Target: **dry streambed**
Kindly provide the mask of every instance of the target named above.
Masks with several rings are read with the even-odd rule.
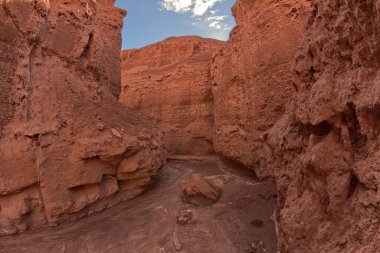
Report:
[[[0,238],[0,252],[8,253],[35,252],[58,252],[95,253],[102,252],[112,253],[120,252],[137,253],[148,252],[167,253],[171,252],[218,253],[249,252],[253,253],[266,252],[276,252],[276,238],[275,227],[272,216],[276,202],[276,189],[274,185],[268,182],[261,183],[237,177],[219,170],[213,161],[171,161],[161,170],[159,180],[142,196],[76,222],[42,230],[31,231],[18,235]],[[180,183],[194,173],[200,173],[207,179],[219,185],[222,190],[221,196],[215,204],[197,206],[187,203],[182,192]]]

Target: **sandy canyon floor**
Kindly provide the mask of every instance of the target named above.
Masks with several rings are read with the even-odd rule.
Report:
[[[18,235],[0,238],[0,252],[4,253],[39,252],[69,252],[84,253],[101,252],[114,253],[118,252],[137,253],[147,252],[152,253],[186,252],[203,253],[223,253],[246,252],[254,253],[265,252],[276,252],[276,238],[275,225],[271,217],[275,208],[276,198],[276,188],[272,183],[268,182],[261,183],[219,170],[215,161],[194,161],[172,160],[161,170],[158,181],[140,197],[86,218],[74,223],[68,223],[61,226],[41,230],[31,231]],[[193,173],[200,173],[205,176],[221,183],[223,191],[221,198],[213,205],[205,207],[196,207],[184,202],[180,185],[182,180],[188,177]],[[184,225],[177,223],[177,217],[181,213],[191,213],[192,219]]]

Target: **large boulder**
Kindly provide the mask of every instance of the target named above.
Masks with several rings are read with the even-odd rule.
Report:
[[[192,204],[196,206],[205,206],[210,205],[218,201],[222,193],[222,189],[211,180],[202,176],[203,175],[199,173],[195,173],[183,181],[182,180],[181,186],[184,196],[185,201]]]

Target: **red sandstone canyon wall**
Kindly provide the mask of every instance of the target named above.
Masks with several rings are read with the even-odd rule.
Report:
[[[56,224],[95,212],[141,193],[163,163],[165,152],[161,147],[162,137],[160,132],[128,110],[117,101],[120,84],[120,51],[121,39],[120,32],[125,12],[114,7],[112,0],[61,0],[51,1],[47,0],[21,1],[1,1],[0,8],[0,195],[0,235],[13,234],[27,229]]]
[[[262,148],[263,152],[262,169],[272,168],[279,190],[280,226],[279,238],[283,252],[379,252],[380,246],[379,188],[380,150],[380,11],[380,0],[361,1],[347,0],[348,1],[315,0],[308,22],[304,40],[295,58],[293,74],[294,86],[294,95],[285,114],[276,124],[264,139]]]
[[[271,176],[276,180],[279,192],[279,241],[282,252],[377,252],[380,248],[379,232],[378,169],[380,165],[379,138],[380,108],[380,1],[375,0],[365,1],[329,1],[315,0],[311,11],[306,1],[238,1],[233,10],[238,24],[229,40],[214,60],[212,69],[216,135],[214,143],[216,149],[222,156],[237,161],[254,170],[260,177]],[[299,43],[304,35],[303,43]]]
[[[224,158],[238,162],[251,169],[255,169],[258,176],[264,176],[267,172],[259,170],[260,158],[260,140],[285,112],[285,105],[289,101],[294,88],[292,82],[291,67],[298,46],[303,36],[310,7],[310,1],[294,1],[284,0],[278,1],[268,0],[262,1],[238,0],[232,9],[237,24],[231,33],[228,41],[214,59],[211,68],[213,86],[215,129],[214,145],[216,151]]]
[[[278,236],[281,252],[299,253],[310,252],[378,252],[380,248],[379,184],[380,152],[380,0],[353,1],[317,0],[312,1],[266,0],[262,1],[238,0],[233,10],[237,23],[227,43],[195,37],[172,38],[138,50],[129,50],[122,53],[122,80],[120,101],[133,110],[127,109],[118,102],[120,82],[120,33],[124,12],[114,7],[112,1],[37,0],[23,1],[1,1],[0,21],[0,235],[6,235],[74,219],[95,212],[141,193],[157,173],[165,158],[164,142],[171,154],[212,154],[215,149],[222,158],[235,161],[256,172],[259,177],[272,177],[276,182],[278,190]],[[156,123],[166,134],[166,138],[151,124]],[[148,119],[144,121],[132,111],[137,112]]]
[[[208,155],[214,153],[213,142],[213,101],[210,74],[210,64],[212,56],[219,50],[224,42],[192,36],[170,38],[138,50],[129,50],[122,52],[122,84],[120,101],[127,106],[152,122],[156,123],[165,134],[164,141],[170,155]]]

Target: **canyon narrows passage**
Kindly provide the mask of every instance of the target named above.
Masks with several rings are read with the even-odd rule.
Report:
[[[32,1],[2,0],[0,13],[0,235],[23,234],[0,238],[0,252],[162,252],[303,252],[378,252],[380,248],[379,231],[380,219],[378,194],[380,159],[380,0],[326,0],[266,0],[260,1],[238,0],[232,9],[236,24],[227,43],[193,36],[171,38],[140,49],[120,52],[120,32],[125,12],[114,7],[114,0],[36,0]],[[60,224],[57,228],[42,228]]]

